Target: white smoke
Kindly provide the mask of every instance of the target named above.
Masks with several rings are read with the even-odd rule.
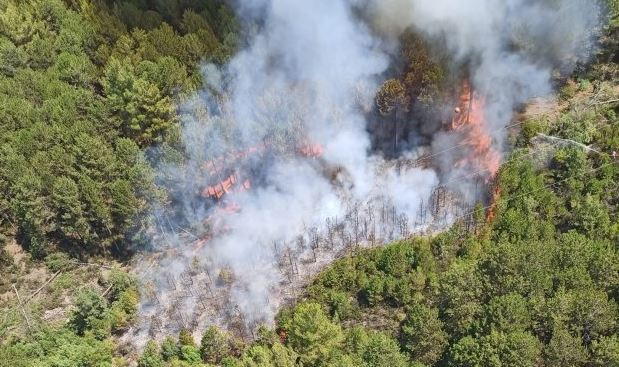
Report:
[[[226,143],[232,148],[257,145],[270,134],[298,134],[324,148],[324,159],[330,167],[339,167],[345,173],[350,197],[338,196],[332,183],[319,166],[298,158],[276,159],[259,173],[264,176],[264,184],[236,197],[242,209],[236,214],[225,216],[220,224],[229,230],[206,247],[210,257],[230,267],[243,287],[233,300],[252,317],[271,317],[278,303],[262,304],[272,288],[281,281],[281,274],[273,268],[275,261],[272,242],[291,243],[310,227],[319,226],[329,217],[344,217],[348,201],[365,201],[381,181],[376,174],[381,159],[369,159],[370,149],[362,106],[371,103],[381,75],[388,66],[388,60],[378,47],[378,40],[371,35],[368,28],[353,16],[350,2],[325,0],[305,2],[275,0],[251,2],[252,14],[260,14],[262,26],[249,42],[250,46],[235,57],[224,71],[228,83],[227,94],[229,98],[218,107],[230,115],[228,121],[236,126],[234,137]],[[388,185],[380,185],[400,197],[409,183],[406,199],[400,208],[410,214],[416,210],[420,200],[427,200],[437,180],[433,171],[415,170],[403,174],[389,173]],[[209,131],[209,127],[185,129],[187,136],[203,135]],[[198,149],[210,149],[208,142]]]
[[[245,323],[270,321],[280,304],[282,296],[275,291],[285,279],[277,264],[285,248],[299,258],[311,250],[297,241],[309,242],[308,230],[313,228],[323,237],[339,228],[338,243],[345,244],[347,238],[358,237],[357,226],[353,235],[340,227],[351,207],[362,206],[369,213],[374,198],[379,197],[395,204],[389,226],[396,227],[396,213],[414,217],[419,207],[427,202],[438,180],[434,171],[412,168],[397,171],[383,168],[383,158],[370,156],[370,140],[366,131],[365,113],[372,108],[374,94],[389,63],[387,56],[379,49],[380,42],[353,14],[352,2],[345,0],[321,0],[310,2],[273,0],[244,2],[239,11],[247,22],[256,22],[258,30],[249,37],[248,47],[236,55],[225,68],[219,69],[211,65],[204,68],[207,91],[187,103],[183,112],[184,121],[183,136],[187,158],[182,166],[170,165],[161,168],[163,181],[169,184],[174,200],[181,209],[176,215],[159,213],[161,222],[171,222],[170,226],[160,226],[161,240],[176,249],[157,267],[142,271],[144,278],[152,282],[156,292],[179,291],[174,279],[180,279],[191,270],[196,257],[208,265],[213,278],[224,269],[233,273],[234,284],[224,292],[228,302],[243,313]],[[276,153],[249,159],[252,173],[252,190],[228,194],[225,199],[238,205],[241,210],[223,215],[214,214],[210,223],[218,232],[202,247],[182,244],[180,226],[191,227],[193,233],[214,210],[197,194],[212,178],[202,168],[205,162],[227,154],[266,145]],[[179,301],[175,295],[148,300],[142,309],[142,313],[165,319],[164,323],[184,324],[198,304],[196,298]],[[290,150],[302,142],[319,144],[323,151],[321,162],[291,154]],[[174,315],[163,314],[153,303],[174,303],[179,313]],[[395,238],[394,229],[383,230],[377,236]],[[337,256],[336,250],[323,256],[323,263]],[[191,284],[185,286],[201,298],[201,293]],[[226,322],[212,316],[207,322]],[[388,222],[384,203],[383,220]]]
[[[364,7],[374,25],[381,33],[393,38],[410,28],[424,35],[430,40],[446,45],[455,63],[468,64],[470,77],[475,89],[485,100],[486,129],[494,138],[493,144],[498,152],[504,152],[505,128],[511,122],[514,111],[517,107],[535,97],[548,95],[552,90],[552,76],[557,72],[569,72],[580,62],[586,62],[588,57],[592,54],[601,24],[602,6],[597,0],[437,0],[368,0]],[[464,173],[453,169],[455,163],[468,153],[466,147],[441,156],[439,160],[441,169],[449,179]],[[446,133],[439,133],[434,136],[433,149],[439,151],[456,143],[458,138]],[[454,188],[466,192],[458,181],[459,186]]]
[[[169,186],[178,210],[173,214],[157,213],[161,241],[176,249],[155,268],[141,269],[141,274],[159,290],[167,288],[164,273],[173,278],[195,270],[195,258],[209,266],[211,279],[222,269],[230,269],[235,280],[225,297],[245,315],[244,323],[270,321],[282,301],[276,290],[285,279],[278,267],[285,246],[301,257],[310,250],[302,244],[310,241],[309,230],[315,227],[326,238],[333,237],[334,228],[340,228],[342,243],[353,234],[332,224],[347,220],[353,223],[352,208],[365,210],[365,238],[369,238],[368,222],[375,227],[376,198],[384,199],[380,216],[394,228],[399,224],[401,233],[382,228],[377,236],[389,240],[415,231],[406,220],[416,220],[439,183],[437,173],[430,169],[392,166],[370,151],[370,138],[366,130],[366,115],[372,110],[374,95],[390,63],[385,44],[392,44],[400,33],[410,27],[432,39],[443,38],[456,63],[471,60],[471,75],[476,88],[487,97],[488,130],[495,131],[508,125],[515,107],[533,97],[549,93],[552,68],[565,66],[582,57],[589,39],[586,31],[597,18],[591,1],[577,0],[535,2],[524,0],[430,0],[257,0],[240,2],[237,10],[243,20],[254,25],[246,46],[223,69],[208,64],[204,69],[206,90],[185,104],[183,111],[183,140],[187,157],[183,164],[161,167],[162,182]],[[213,174],[204,172],[204,163],[227,154],[262,146],[277,153],[249,159],[253,189],[228,195],[226,199],[239,205],[239,211],[216,216],[205,226],[203,220],[215,210],[198,195]],[[325,150],[320,162],[290,154],[290,147],[303,142],[320,144]],[[194,239],[202,235],[193,232],[211,226],[218,230],[199,248],[181,234],[190,231]],[[192,300],[179,302],[179,312],[192,313],[202,294],[191,281]],[[457,136],[437,133],[434,150],[458,144]],[[144,315],[165,318],[150,301],[141,308]],[[437,160],[443,173],[453,166],[455,151],[450,158]],[[569,32],[569,45],[561,45],[560,32]],[[495,133],[495,144],[501,149],[504,132]],[[393,203],[393,215],[387,213],[384,202]],[[527,45],[515,45],[517,39],[526,41]],[[221,322],[213,315],[206,322]],[[331,261],[335,254],[324,257],[324,262]],[[370,26],[359,19],[370,19]],[[145,327],[135,333],[144,335]],[[185,322],[181,314],[179,326]],[[157,303],[167,302],[157,297]]]

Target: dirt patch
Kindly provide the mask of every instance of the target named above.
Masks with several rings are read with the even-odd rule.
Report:
[[[37,286],[42,284],[51,277],[51,276],[46,267],[35,267],[37,268],[32,268],[29,272],[21,277],[22,282],[27,285],[32,287],[33,286]]]
[[[20,266],[20,269],[24,270],[25,264],[25,260],[27,260],[29,256],[23,249],[20,245],[18,245],[13,239],[6,244],[4,248],[13,258],[15,264]]]
[[[47,323],[59,324],[65,322],[67,319],[67,315],[68,311],[66,307],[58,307],[53,309],[45,311],[42,317],[42,321],[46,322]]]
[[[13,290],[11,288],[11,290],[1,293],[0,294],[0,307],[4,307],[9,301],[15,298],[15,294]]]
[[[556,96],[552,96],[548,97],[544,97],[536,98],[530,101],[527,105],[523,113],[523,115],[529,118],[538,118],[544,116],[551,117],[558,117],[562,109],[562,107],[559,102]]]

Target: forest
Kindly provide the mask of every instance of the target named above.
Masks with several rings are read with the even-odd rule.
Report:
[[[511,149],[490,186],[498,194],[492,205],[477,204],[472,221],[458,221],[442,234],[409,237],[378,248],[360,248],[323,269],[293,302],[280,310],[273,325],[260,326],[250,341],[215,326],[206,327],[198,341],[187,329],[161,340],[149,340],[139,355],[132,352],[122,334],[136,321],[142,288],[126,264],[139,248],[148,244],[151,206],[170,199],[157,182],[155,168],[160,161],[184,159],[180,116],[182,102],[204,87],[204,64],[224,65],[243,45],[241,24],[229,2],[218,0],[0,0],[0,291],[0,367],[207,367],[362,366],[366,367],[481,366],[619,366],[619,158],[613,152],[619,151],[619,1],[607,0],[609,15],[592,62],[557,80],[557,102],[537,113],[521,113],[522,124],[508,136]],[[376,115],[389,119],[425,109],[441,96],[445,69],[425,51],[423,42],[412,31],[402,38],[401,57],[406,61],[376,93]],[[543,156],[537,156],[546,136],[571,141]]]
[[[230,9],[216,2],[163,2],[152,8],[140,2],[55,1],[7,1],[2,4],[2,72],[1,81],[2,135],[1,174],[3,226],[16,229],[16,236],[34,257],[42,258],[59,247],[72,255],[122,253],[128,251],[129,243],[138,241],[146,225],[136,220],[145,212],[148,202],[158,197],[145,149],[165,139],[173,145],[175,129],[178,125],[175,103],[201,85],[200,61],[223,62],[234,47],[236,26]]]

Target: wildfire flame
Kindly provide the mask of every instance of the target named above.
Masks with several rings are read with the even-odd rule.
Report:
[[[466,143],[472,148],[467,152],[465,157],[456,163],[457,167],[469,169],[475,174],[486,178],[487,181],[491,180],[496,174],[500,165],[500,154],[492,145],[492,138],[487,129],[484,110],[485,106],[484,98],[473,90],[469,81],[465,80],[462,85],[461,92],[459,98],[458,105],[454,111],[454,115],[451,126],[452,130],[460,131],[464,134]]]
[[[493,179],[496,175],[500,166],[500,153],[492,146],[492,135],[488,132],[485,117],[485,102],[484,97],[475,92],[468,80],[464,80],[461,89],[458,105],[455,109],[451,126],[452,130],[460,131],[464,134],[465,143],[472,148],[466,151],[466,156],[456,163],[456,167],[465,168],[471,171],[473,175],[484,178],[487,183]],[[497,185],[493,189],[490,200],[491,204],[486,214],[486,218],[487,222],[492,222],[496,217],[496,204],[501,194],[501,188]]]
[[[217,232],[205,235],[193,244],[196,249],[202,247],[218,233],[226,232],[229,228],[221,227],[217,224],[218,220],[227,215],[237,213],[241,210],[241,206],[237,203],[226,199],[227,194],[234,192],[242,192],[251,190],[252,186],[251,177],[241,177],[237,167],[242,164],[244,160],[254,156],[260,156],[269,148],[269,144],[261,144],[249,148],[245,150],[233,151],[207,161],[202,165],[202,169],[207,173],[213,183],[204,187],[199,194],[202,198],[213,200],[216,204],[211,214],[204,220],[204,224],[208,225],[213,229],[217,229]],[[310,159],[314,159],[322,157],[324,151],[323,147],[319,144],[308,142],[298,143],[291,151],[298,156]]]
[[[497,203],[501,196],[501,190],[500,186],[496,186],[493,190],[492,193],[491,204],[486,214],[486,221],[489,223],[493,222],[496,218],[497,214]]]
[[[203,164],[203,168],[211,177],[220,177],[222,172],[226,172],[232,169],[232,173],[228,174],[222,179],[204,188],[201,193],[202,198],[210,198],[217,201],[222,199],[225,195],[232,191],[247,191],[251,189],[251,178],[241,179],[236,171],[236,167],[241,161],[250,157],[262,154],[268,148],[268,144],[261,144],[247,149],[243,151],[235,151],[208,161]],[[308,158],[320,158],[323,154],[323,150],[322,145],[310,143],[303,143],[296,147],[295,152],[297,155]]]

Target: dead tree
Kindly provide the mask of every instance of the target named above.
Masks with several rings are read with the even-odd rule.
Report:
[[[237,333],[241,338],[242,341],[245,342],[248,340],[253,339],[253,330],[250,329],[248,333],[248,325],[244,314],[241,310],[238,304],[235,304],[233,308],[233,313],[231,319],[232,328],[236,328]]]
[[[475,231],[475,226],[476,228],[475,221],[475,217],[472,210],[471,211],[471,207],[468,207],[467,213],[464,218],[464,222],[465,230],[467,233],[471,233]]]
[[[286,250],[284,256],[284,260],[288,267],[288,271],[285,272],[288,277],[289,283],[292,284],[295,276],[298,275],[298,268],[296,260],[294,259],[293,258],[292,252],[289,247],[286,247]]]
[[[394,236],[393,234],[396,230],[396,228],[398,224],[398,220],[397,209],[395,205],[391,202],[390,203],[390,207],[391,205],[390,211],[391,215],[390,234],[390,240],[394,240]]]
[[[180,282],[184,287],[188,287],[194,284],[193,278],[190,273],[186,272],[182,272],[180,276]]]
[[[208,309],[208,306],[204,299],[206,295],[205,294],[201,292],[197,292],[195,298],[196,296],[197,300],[201,307],[201,311],[204,312]]]
[[[327,236],[329,244],[330,249],[333,250],[334,248],[334,227],[331,218],[326,218]]]
[[[374,247],[376,243],[376,222],[373,220],[371,221],[370,230],[368,234],[368,240],[371,244],[372,247]]]
[[[162,331],[162,327],[163,327],[161,319],[156,315],[152,315],[149,319],[149,325],[150,323],[149,331],[149,335],[151,338],[154,337]]]
[[[169,273],[166,273],[166,277],[168,284],[169,288],[173,290],[177,290],[177,287],[176,282],[173,275]]]
[[[353,251],[353,239],[351,234],[349,234],[345,227],[346,226],[342,226],[340,232],[340,236],[344,249],[349,252],[352,257]]]
[[[298,252],[302,254],[306,248],[306,244],[305,237],[302,235],[298,235],[296,239],[296,247]]]
[[[391,221],[394,226],[397,222],[397,210],[396,206],[392,203],[390,203],[391,207]]]
[[[205,283],[206,289],[207,289],[209,293],[211,298],[215,298],[214,293],[212,288],[214,283],[213,282],[210,272],[207,266],[204,267],[204,272],[206,276]]]
[[[406,214],[401,214],[398,221],[399,224],[400,234],[401,237],[407,237],[408,235],[408,218]]]
[[[273,248],[273,253],[274,255],[277,260],[277,266],[281,268],[281,258],[279,255],[279,247],[277,241],[274,240],[272,244]]]
[[[423,198],[420,202],[420,204],[416,222],[416,226],[419,225],[424,225],[426,222],[426,209],[424,205],[424,201]]]
[[[162,304],[161,299],[160,299],[157,291],[155,290],[153,290],[152,294],[153,298],[155,301],[157,306],[161,306]]]
[[[443,209],[445,204],[446,196],[446,188],[442,185],[435,188],[432,194],[432,207],[431,209],[434,215],[434,216],[438,216],[439,214]]]
[[[359,210],[357,205],[354,206],[352,213],[352,224],[354,236],[354,244],[355,248],[358,248],[359,244],[359,231],[360,223],[359,214]]]
[[[17,297],[18,303],[24,317],[27,324],[28,329],[31,331],[32,329],[32,327],[29,319],[25,310],[20,296],[17,289],[13,283],[12,286],[12,287]]]
[[[175,312],[174,317],[179,329],[186,329],[186,324],[185,319],[181,311],[177,311],[179,312]]]
[[[386,215],[386,210],[385,203],[384,199],[382,200],[381,201],[381,205],[382,203],[381,210],[380,214],[381,212],[380,218],[383,229],[385,227]]]
[[[194,308],[194,313],[190,316],[191,317],[187,316],[188,321],[188,325],[191,331],[192,330],[196,330],[199,326],[199,319],[202,313],[196,308]]]
[[[318,228],[314,227],[311,227],[309,231],[310,242],[310,246],[313,253],[314,261],[315,263],[317,260],[317,251],[319,247],[319,241]]]

